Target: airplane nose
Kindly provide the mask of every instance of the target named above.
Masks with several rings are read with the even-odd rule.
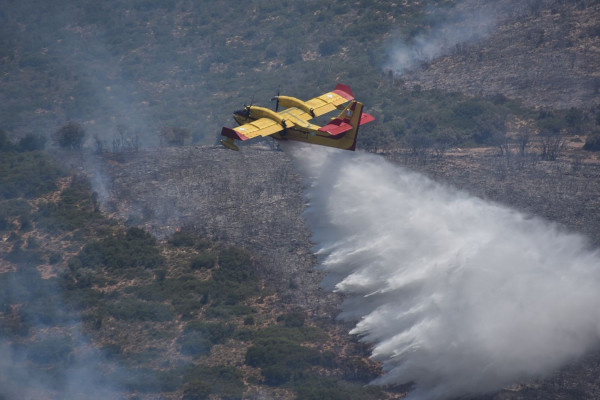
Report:
[[[245,109],[240,109],[242,110],[237,110],[232,113],[236,116],[247,118],[249,115],[249,110]]]

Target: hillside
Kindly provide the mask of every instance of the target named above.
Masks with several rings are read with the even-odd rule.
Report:
[[[318,289],[323,275],[313,270],[316,261],[310,250],[309,233],[301,215],[304,208],[301,179],[287,154],[260,147],[249,147],[238,153],[215,147],[184,147],[122,155],[107,155],[99,160],[100,170],[109,177],[111,195],[106,200],[106,212],[143,227],[161,237],[167,237],[179,228],[189,229],[216,240],[243,246],[251,250],[261,262],[259,274],[275,291],[277,300],[270,305],[271,311],[290,308],[303,311],[309,320],[319,321],[320,327],[325,327],[342,299]],[[496,149],[458,150],[446,153],[441,159],[433,153],[423,158],[408,151],[387,154],[388,158],[474,194],[559,223],[566,229],[587,233],[597,247],[600,236],[598,228],[599,171],[597,159],[581,159],[585,154],[580,143],[567,149],[558,161],[537,160],[531,152],[527,158],[498,156]],[[477,398],[508,399],[560,398],[565,399],[593,398],[598,391],[598,381],[592,377],[597,369],[598,354],[592,353],[580,362],[570,365],[549,378],[518,383],[494,395]],[[348,340],[338,327],[331,332],[337,340]],[[232,199],[244,199],[236,204]],[[271,183],[266,190],[265,180]]]
[[[504,0],[487,7],[472,7],[470,1],[403,2],[357,2],[350,7],[342,2],[332,2],[324,7],[317,1],[277,4],[262,0],[243,4],[223,0],[208,7],[182,2],[153,1],[149,2],[67,2],[58,6],[34,0],[29,0],[4,6],[2,17],[0,116],[3,128],[16,139],[32,133],[48,137],[68,120],[81,123],[87,132],[87,145],[112,149],[118,139],[134,140],[144,145],[158,144],[161,127],[180,127],[188,130],[194,143],[213,144],[222,126],[231,121],[230,111],[249,103],[268,105],[268,99],[279,91],[305,99],[331,89],[334,82],[346,82],[377,118],[379,136],[366,131],[360,140],[368,147],[395,144],[411,133],[441,135],[449,129],[457,132],[454,140],[461,145],[473,141],[471,130],[480,128],[475,121],[449,122],[447,115],[470,113],[459,106],[470,101],[483,102],[485,124],[498,125],[515,117],[527,121],[538,108],[577,108],[586,119],[594,120],[597,95],[598,36],[595,27],[599,7],[593,2],[566,3],[552,0],[521,2]],[[410,94],[415,88],[433,90],[425,92],[430,109]],[[395,66],[398,47],[405,64]],[[237,30],[231,32],[232,13],[235,9]],[[499,104],[500,93],[514,103]],[[439,115],[431,128],[428,115]],[[392,80],[385,71],[395,71]],[[476,98],[460,96],[456,91]]]
[[[599,106],[600,92],[600,32],[597,22],[600,15],[600,5],[596,2],[550,2],[536,1],[498,13],[497,29],[490,33],[488,37],[478,42],[469,42],[455,46],[449,54],[441,56],[422,68],[407,73],[403,78],[408,86],[420,85],[424,89],[442,89],[448,91],[456,91],[474,96],[491,96],[502,94],[508,98],[521,100],[523,104],[537,108],[566,109],[571,107],[592,108]]]
[[[298,181],[282,153],[255,152],[244,157],[246,168],[256,173],[254,182],[235,177],[240,155],[220,148],[177,148],[158,151],[100,156],[70,152],[57,154],[66,166],[84,157],[106,172],[106,182],[112,182],[111,196],[101,201],[84,174],[70,172],[44,153],[4,151],[1,159],[10,162],[11,169],[3,168],[2,205],[0,217],[0,301],[1,398],[10,399],[28,397],[60,399],[105,398],[191,399],[220,398],[317,398],[329,395],[339,398],[397,398],[401,392],[361,387],[378,374],[379,366],[365,358],[368,348],[347,336],[348,327],[333,320],[339,296],[324,293],[318,288],[322,275],[314,271],[314,256],[309,252],[308,233],[301,220],[302,204]],[[286,174],[293,179],[271,187],[278,195],[278,201],[259,194],[266,178],[274,182],[274,174]],[[37,174],[47,169],[52,185],[42,187],[30,176],[31,186],[13,185],[27,173]],[[238,205],[226,199],[246,197],[249,202]],[[265,158],[280,168],[264,169]],[[220,169],[209,167],[220,161]],[[139,227],[147,227],[157,238]],[[154,184],[168,190],[155,190]]]
[[[204,1],[128,0],[43,2],[38,0],[0,1],[0,398],[96,399],[402,399],[414,389],[411,385],[365,386],[383,373],[381,364],[371,359],[372,345],[349,333],[357,321],[337,320],[345,296],[325,289],[314,237],[306,221],[306,180],[288,152],[274,151],[269,140],[244,146],[236,153],[214,145],[221,126],[232,126],[231,112],[245,104],[271,105],[268,99],[278,92],[306,99],[332,89],[337,82],[347,83],[377,120],[361,129],[358,147],[482,199],[524,212],[524,219],[544,218],[559,225],[558,231],[584,233],[592,250],[600,245],[600,156],[591,150],[600,150],[600,32],[600,5],[595,0],[503,0],[491,2],[440,0],[407,2],[367,1]],[[540,379],[520,381],[476,400],[599,398],[599,353],[593,352]],[[59,140],[69,126],[82,136],[65,144]]]

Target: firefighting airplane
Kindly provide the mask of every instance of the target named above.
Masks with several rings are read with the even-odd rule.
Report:
[[[276,101],[275,112],[267,108],[251,105],[234,112],[234,119],[241,126],[231,129],[224,126],[220,134],[227,138],[220,141],[226,147],[233,150],[239,150],[235,143],[235,139],[245,141],[253,138],[270,136],[279,140],[293,140],[354,151],[359,127],[364,124],[374,120],[373,116],[363,112],[363,104],[355,100],[349,85],[339,84],[332,91],[305,102],[297,98],[288,96],[277,96],[270,99]],[[314,118],[336,110],[343,110],[336,118],[332,118],[327,125],[322,127],[308,122]],[[278,112],[279,106],[286,108]]]

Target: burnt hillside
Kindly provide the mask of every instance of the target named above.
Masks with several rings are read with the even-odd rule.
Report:
[[[240,152],[233,152],[221,147],[201,146],[177,147],[104,157],[101,168],[109,179],[110,196],[106,202],[106,210],[133,224],[142,226],[159,237],[167,237],[180,228],[190,228],[202,235],[212,239],[248,249],[258,254],[267,267],[264,275],[285,294],[292,297],[289,302],[316,315],[332,313],[335,308],[335,296],[323,292],[317,287],[323,276],[314,270],[316,260],[310,249],[310,233],[301,216],[306,203],[302,197],[302,182],[289,157],[283,152],[277,152],[260,147],[247,148]]]
[[[448,55],[439,58],[424,66],[406,74],[403,78],[409,86],[419,85],[426,90],[433,88],[460,92],[475,96],[491,96],[502,94],[509,98],[522,100],[527,106],[564,109],[572,107],[588,108],[600,105],[600,28],[598,24],[600,17],[600,3],[591,1],[566,2],[556,1],[536,1],[510,8],[516,15],[499,20],[497,29],[487,38],[479,42],[457,44]]]

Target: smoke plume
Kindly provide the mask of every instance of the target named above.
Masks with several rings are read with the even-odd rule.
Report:
[[[518,381],[546,375],[598,345],[600,334],[600,253],[589,248],[583,236],[563,231],[556,225],[471,196],[394,165],[377,156],[298,146],[289,148],[307,180],[309,206],[305,216],[313,231],[321,266],[328,274],[322,285],[346,295],[340,318],[358,321],[351,333],[374,345],[372,357],[384,364],[384,374],[373,383],[379,384],[414,383],[409,399],[438,399],[488,392]]]
[[[458,49],[462,45],[480,42],[491,35],[500,22],[510,14],[517,14],[523,12],[525,2],[511,4],[514,2],[484,2],[469,0],[456,2],[453,8],[444,7],[427,9],[423,18],[425,27],[417,33],[407,37],[394,39],[388,49],[388,59],[384,66],[384,70],[391,71],[397,75],[401,75],[423,63],[428,63],[439,57],[450,54]]]

